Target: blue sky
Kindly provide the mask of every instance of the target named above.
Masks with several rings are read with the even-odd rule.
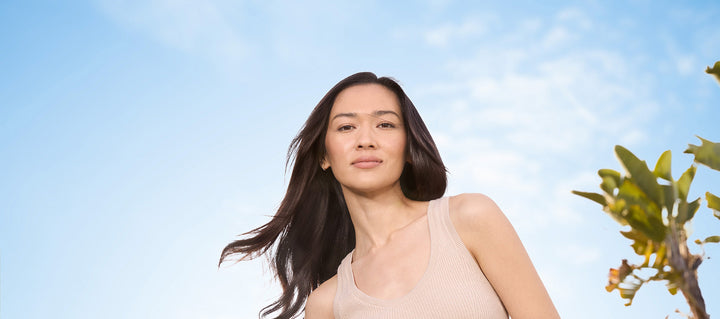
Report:
[[[496,200],[516,228],[563,318],[659,318],[687,308],[681,295],[670,296],[659,282],[641,288],[632,307],[625,307],[618,294],[604,292],[609,267],[617,267],[623,257],[638,262],[616,224],[594,204],[570,194],[573,189],[596,190],[598,168],[620,168],[612,152],[613,145],[622,144],[653,165],[663,150],[672,149],[676,178],[691,162],[681,151],[699,135],[720,142],[720,85],[702,71],[720,58],[720,6],[716,1],[672,2],[626,1],[468,3],[445,0],[406,2],[359,1],[328,3],[309,1],[298,4],[276,1],[100,1],[3,1],[0,5],[0,292],[0,317],[14,318],[251,318],[280,291],[261,259],[216,269],[220,249],[237,235],[264,223],[280,203],[288,177],[283,174],[288,144],[314,106],[332,85],[352,72],[369,71],[398,78],[418,108],[435,139],[450,173],[449,195],[481,191]],[[708,258],[700,267],[699,275],[709,314],[719,314],[720,250],[717,245],[704,247]],[[691,240],[720,233],[720,222],[705,208],[692,224]],[[720,194],[719,173],[701,167],[690,194],[698,197],[708,189]]]

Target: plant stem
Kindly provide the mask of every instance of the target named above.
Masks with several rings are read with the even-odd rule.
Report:
[[[669,222],[670,230],[667,235],[665,240],[669,249],[669,263],[674,272],[680,275],[678,279],[677,286],[682,292],[689,305],[695,319],[710,319],[706,311],[704,299],[698,284],[697,275],[697,267],[701,257],[689,253],[687,245],[687,239],[683,229],[679,229],[675,222],[674,218],[670,218]]]

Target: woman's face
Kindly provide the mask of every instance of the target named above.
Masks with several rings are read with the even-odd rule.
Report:
[[[398,98],[392,91],[379,84],[362,84],[346,88],[338,94],[331,110],[325,142],[326,154],[321,165],[325,169],[331,167],[333,174],[344,188],[359,193],[367,193],[391,188],[399,185],[399,179],[406,161],[405,153],[406,135]]]

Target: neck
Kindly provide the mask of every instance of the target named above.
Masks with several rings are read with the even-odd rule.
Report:
[[[355,229],[356,243],[354,257],[359,258],[381,248],[392,239],[393,234],[402,229],[417,219],[423,216],[425,212],[426,203],[414,201],[404,196],[399,185],[389,190],[375,193],[358,193],[343,187],[343,194]]]

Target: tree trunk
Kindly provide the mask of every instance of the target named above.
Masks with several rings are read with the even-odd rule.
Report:
[[[704,299],[698,284],[697,275],[697,268],[702,260],[700,256],[690,254],[686,243],[687,239],[683,229],[678,230],[675,221],[671,218],[669,223],[670,229],[667,235],[666,240],[669,250],[669,262],[674,272],[679,273],[681,276],[676,283],[683,294],[695,319],[710,319],[706,311]]]

